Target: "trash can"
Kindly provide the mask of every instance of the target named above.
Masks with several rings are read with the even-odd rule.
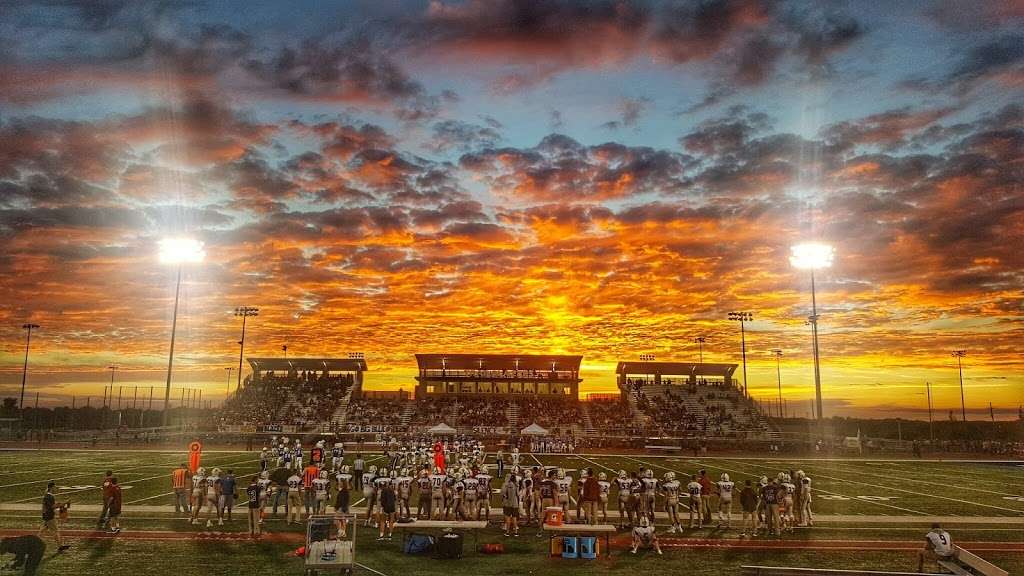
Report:
[[[579,557],[578,550],[578,537],[563,537],[562,556],[564,558],[574,559]]]
[[[597,537],[579,537],[579,557],[585,559],[596,559],[598,555],[597,544]]]

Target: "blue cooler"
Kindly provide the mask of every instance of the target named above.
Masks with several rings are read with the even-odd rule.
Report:
[[[562,557],[572,559],[578,558],[578,537],[563,537],[563,546]]]
[[[596,537],[579,537],[579,557],[585,559],[597,559],[597,541]]]

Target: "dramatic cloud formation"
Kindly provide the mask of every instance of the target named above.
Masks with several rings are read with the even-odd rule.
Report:
[[[815,238],[836,244],[836,265],[816,276],[827,395],[845,413],[917,408],[918,400],[877,383],[953,382],[949,349],[969,348],[968,403],[1020,403],[1024,222],[1023,13],[1013,2],[985,2],[964,21],[960,4],[938,1],[875,13],[864,7],[782,1],[437,1],[337,10],[317,4],[252,3],[246,14],[229,14],[215,3],[27,2],[0,7],[0,12],[0,206],[0,389],[20,383],[21,323],[31,320],[44,327],[33,338],[33,381],[49,396],[96,394],[104,366],[117,361],[139,384],[159,381],[165,359],[174,273],[154,259],[158,239],[190,235],[205,243],[207,262],[184,269],[177,377],[221,394],[221,368],[238,353],[233,308],[244,303],[262,308],[247,337],[252,354],[330,355],[363,350],[371,363],[371,387],[410,386],[411,353],[426,351],[578,352],[586,355],[588,391],[614,388],[608,367],[616,360],[653,352],[661,358],[692,358],[694,335],[706,335],[709,360],[736,362],[739,343],[725,313],[751,309],[756,319],[748,328],[751,388],[757,396],[775,392],[770,348],[784,348],[786,394],[796,403],[812,394],[807,328],[809,277],[786,264],[791,243]],[[959,401],[939,387],[938,405]]]

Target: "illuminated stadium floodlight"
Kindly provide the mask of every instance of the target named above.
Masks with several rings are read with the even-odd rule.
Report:
[[[179,306],[180,290],[183,266],[187,264],[194,264],[201,263],[206,257],[202,242],[189,238],[169,238],[159,241],[159,261],[164,264],[177,266],[177,275],[172,322],[172,327],[165,392],[165,399],[162,420],[162,425],[166,427],[168,423],[168,417],[169,399],[171,386],[177,315]]]
[[[241,337],[238,342],[240,349],[237,379],[236,390],[240,389],[243,361],[246,322],[246,318],[258,316],[259,310],[257,307],[245,306],[241,306],[235,308],[234,315],[237,317],[242,317],[242,328]]]
[[[967,351],[963,349],[959,349],[951,352],[953,357],[957,358],[959,374],[960,387],[962,406],[962,420],[966,423],[966,413],[963,384],[962,365],[962,358],[967,355]]]
[[[727,316],[730,321],[739,321],[741,328],[741,349],[743,369],[744,389],[744,395],[748,395],[748,389],[746,363],[745,332],[745,323],[753,320],[753,316],[752,312],[740,311],[738,312],[729,312]]]
[[[783,355],[783,351],[779,348],[775,348],[770,351],[776,359],[777,367],[778,398],[779,402],[779,412],[780,418],[784,417],[783,410],[783,405],[781,385],[781,377],[780,360]]]
[[[703,346],[707,341],[707,336],[699,336],[694,338],[693,342],[698,344],[699,348],[699,363],[703,365]]]
[[[19,416],[23,421],[24,417],[24,398],[26,386],[30,344],[32,330],[40,328],[39,324],[29,323],[22,324],[22,329],[26,330],[26,342],[24,362],[19,404]]]
[[[812,328],[812,336],[817,418],[819,425],[822,420],[822,402],[820,376],[820,362],[818,338],[818,323],[819,317],[816,310],[815,270],[831,267],[834,257],[834,248],[830,245],[817,242],[808,242],[795,245],[791,247],[791,255],[789,259],[792,266],[798,269],[811,271],[812,313],[808,320]]]

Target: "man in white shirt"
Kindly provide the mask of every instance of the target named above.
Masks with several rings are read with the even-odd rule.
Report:
[[[955,549],[951,537],[948,532],[944,531],[938,523],[933,523],[931,529],[926,535],[924,548],[919,553],[919,559],[917,571],[922,573],[925,560],[934,561],[953,559],[955,553]]]

